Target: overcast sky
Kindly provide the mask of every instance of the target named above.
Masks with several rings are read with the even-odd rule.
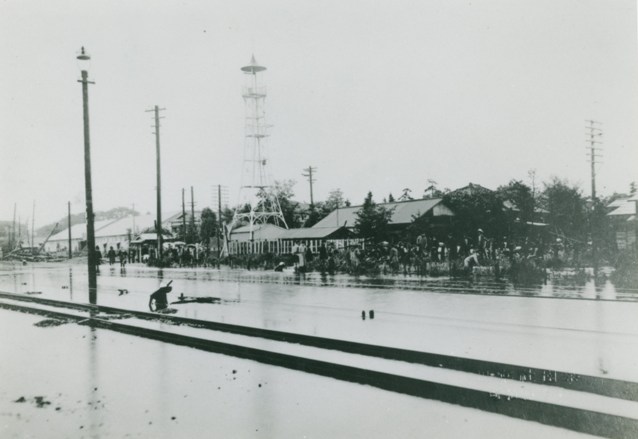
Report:
[[[14,202],[23,221],[31,215],[33,199],[36,203],[36,227],[66,215],[67,200],[75,213],[84,211],[84,188],[81,86],[75,56],[83,44],[92,56],[90,102],[94,201],[96,211],[135,204],[142,212],[155,210],[155,151],[151,114],[144,111],[156,104],[166,109],[161,129],[164,211],[181,209],[181,189],[194,186],[197,208],[211,205],[213,184],[226,185],[232,204],[238,197],[244,142],[243,67],[253,54],[267,69],[264,79],[267,85],[266,116],[272,128],[268,143],[271,171],[275,180],[294,179],[297,200],[309,200],[309,190],[301,169],[316,166],[315,200],[324,200],[331,189],[340,188],[353,203],[360,203],[370,189],[377,201],[408,186],[419,197],[431,178],[442,187],[455,188],[471,182],[494,188],[515,178],[528,181],[528,170],[536,169],[537,183],[556,175],[579,185],[589,194],[589,168],[585,148],[585,119],[600,120],[604,132],[603,159],[598,171],[599,194],[627,191],[630,182],[638,179],[638,75],[635,1],[627,0],[550,0],[236,1],[46,1],[6,0],[0,3],[0,188],[0,219],[11,220]]]

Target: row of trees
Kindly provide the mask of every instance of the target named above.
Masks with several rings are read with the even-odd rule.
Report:
[[[538,191],[519,180],[514,180],[492,191],[477,185],[455,191],[434,189],[434,193],[455,213],[450,225],[452,233],[459,237],[466,235],[473,236],[478,228],[483,229],[487,236],[498,238],[508,235],[509,239],[531,237],[534,223],[544,223],[548,235],[584,247],[591,245],[592,233],[596,240],[597,246],[603,254],[609,256],[615,250],[615,236],[605,208],[610,202],[626,194],[614,194],[603,199],[592,200],[584,195],[579,187],[559,178],[555,178],[543,184],[543,190]],[[392,212],[382,205],[378,205],[373,201],[372,194],[368,193],[360,210],[354,230],[361,236],[377,242],[391,239],[388,225]],[[411,239],[422,233],[427,233],[431,225],[431,219],[425,216],[414,218],[412,226],[399,239]],[[411,199],[405,189],[402,199]],[[635,190],[635,185],[631,185],[630,192]],[[393,199],[391,193],[389,199]]]

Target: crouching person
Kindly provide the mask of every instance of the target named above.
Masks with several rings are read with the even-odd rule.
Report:
[[[164,310],[168,308],[167,294],[173,290],[171,286],[172,280],[171,281],[162,283],[160,286],[160,288],[151,294],[149,300],[149,309],[155,312]]]

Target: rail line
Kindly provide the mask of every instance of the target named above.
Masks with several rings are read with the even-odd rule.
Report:
[[[485,391],[358,367],[235,344],[137,326],[108,319],[109,315],[127,315],[142,319],[191,325],[196,327],[306,345],[398,360],[429,364],[435,359],[445,361],[434,365],[459,370],[472,369],[463,364],[474,362],[474,373],[479,373],[480,367],[520,367],[405,350],[254,328],[147,313],[102,306],[79,304],[32,297],[22,297],[9,293],[0,293],[2,299],[12,299],[15,303],[0,302],[0,308],[61,319],[96,328],[105,329],[140,337],[255,361],[350,382],[373,386],[381,389],[481,410],[609,438],[629,438],[638,435],[638,419],[512,396],[500,395]],[[595,391],[599,386],[615,388],[616,397],[622,398],[623,391],[616,387],[623,383],[636,390],[635,383],[618,382],[602,378],[595,388],[585,385],[592,377],[580,377],[569,382],[580,385],[580,390],[603,394],[609,394]],[[81,312],[75,313],[39,308],[33,305],[62,308]],[[527,374],[541,372],[533,369],[524,368]],[[544,385],[559,385],[551,382],[544,381]],[[523,369],[511,369],[519,373]]]
[[[157,320],[177,325],[187,325],[193,327],[308,346],[424,365],[443,368],[486,376],[490,376],[537,384],[560,387],[565,389],[585,392],[633,401],[638,401],[638,383],[622,380],[566,372],[549,369],[538,368],[418,351],[308,335],[211,321],[194,319],[170,315],[159,315],[154,313],[97,305],[92,305],[0,292],[0,298],[90,312],[100,312],[109,314],[126,315],[145,320]]]

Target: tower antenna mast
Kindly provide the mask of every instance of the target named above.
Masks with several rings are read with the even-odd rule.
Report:
[[[253,240],[255,225],[270,222],[287,227],[279,202],[271,184],[268,172],[268,161],[266,147],[269,126],[265,123],[265,108],[266,88],[261,82],[261,73],[265,71],[266,67],[259,65],[253,54],[250,64],[241,68],[246,78],[246,84],[243,88],[242,93],[245,105],[245,130],[244,153],[238,204],[229,231],[242,224],[249,225],[250,238]]]

